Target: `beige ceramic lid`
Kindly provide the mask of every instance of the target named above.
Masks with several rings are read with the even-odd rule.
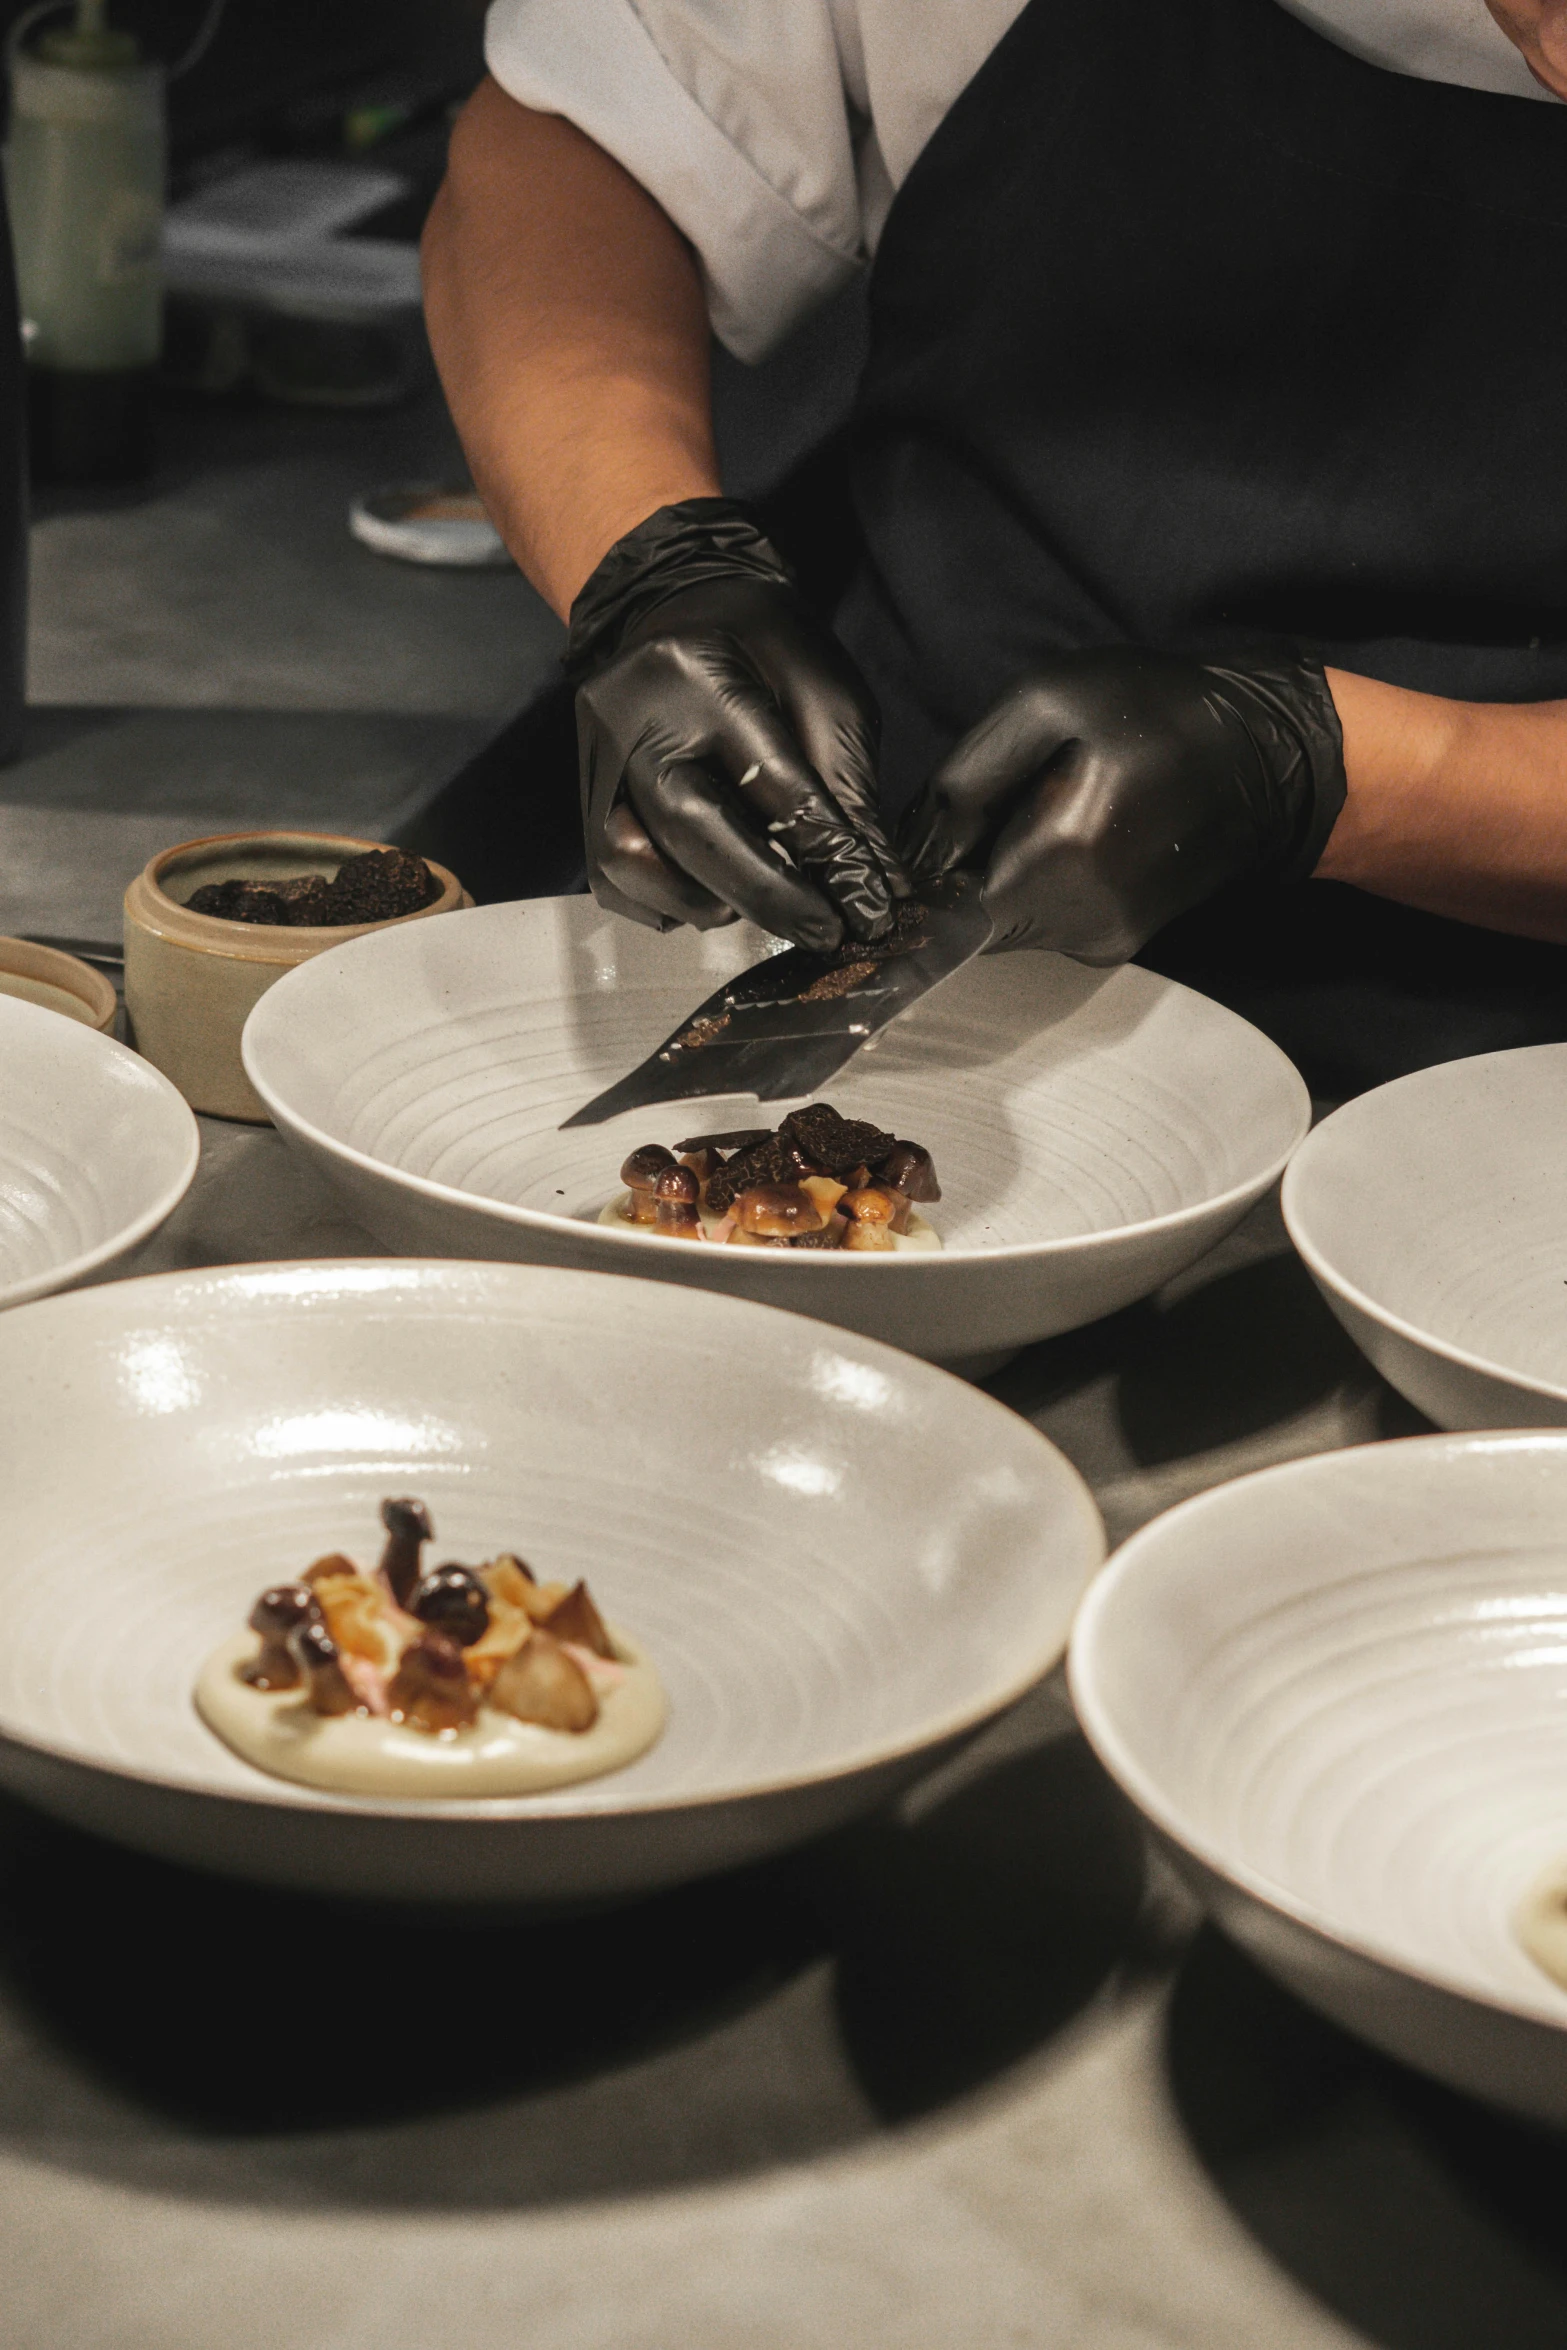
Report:
[[[104,974],[68,952],[23,939],[0,936],[0,992],[45,1005],[66,1017],[74,1018],[104,1034],[112,1031],[117,1011],[117,991]]]

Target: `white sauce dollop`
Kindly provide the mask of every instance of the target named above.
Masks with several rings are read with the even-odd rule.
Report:
[[[586,1732],[559,1732],[484,1706],[471,1728],[434,1735],[374,1716],[317,1716],[295,1691],[259,1692],[240,1679],[237,1670],[256,1654],[256,1636],[243,1631],[217,1649],[203,1668],[194,1691],[197,1710],[209,1728],[245,1760],[274,1775],[335,1793],[385,1797],[415,1796],[453,1800],[524,1795],[621,1769],[650,1747],[663,1729],[667,1708],[662,1684],[642,1650],[618,1630],[610,1632],[624,1676],[609,1687],[598,1686],[600,1717]]]

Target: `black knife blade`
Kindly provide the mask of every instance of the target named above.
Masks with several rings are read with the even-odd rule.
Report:
[[[889,938],[866,945],[849,941],[827,955],[791,947],[748,968],[711,995],[639,1066],[562,1122],[562,1129],[600,1123],[629,1110],[708,1096],[751,1093],[761,1102],[801,1097],[819,1089],[878,1031],[980,952],[990,939],[992,925],[980,902],[980,883],[973,875],[955,875],[934,886],[927,896],[903,902]]]

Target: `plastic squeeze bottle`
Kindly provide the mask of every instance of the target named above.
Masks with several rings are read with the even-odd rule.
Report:
[[[152,462],[151,392],[161,341],[161,246],[166,167],[164,76],[161,66],[143,60],[135,37],[107,25],[105,0],[76,0],[73,24],[11,47],[12,115],[5,170],[19,282],[34,473],[47,480],[106,481],[134,477]]]

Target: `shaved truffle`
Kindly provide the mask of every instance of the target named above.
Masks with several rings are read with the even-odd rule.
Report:
[[[339,868],[331,887],[330,921],[335,924],[373,923],[417,912],[439,895],[439,885],[423,860],[395,847],[362,852],[346,860]]]
[[[420,910],[440,895],[440,886],[424,861],[398,848],[364,851],[344,861],[333,878],[318,872],[287,878],[234,878],[200,885],[186,902],[191,911],[223,919],[270,926],[329,927],[380,922]]]
[[[746,1129],[700,1135],[688,1138],[674,1145],[677,1153],[683,1154],[711,1150],[726,1152],[749,1148],[772,1139],[772,1130],[763,1126]]]
[[[815,1103],[787,1115],[779,1130],[780,1140],[796,1143],[820,1171],[841,1178],[861,1164],[875,1170],[894,1148],[895,1137],[865,1121],[843,1119],[828,1103]]]

